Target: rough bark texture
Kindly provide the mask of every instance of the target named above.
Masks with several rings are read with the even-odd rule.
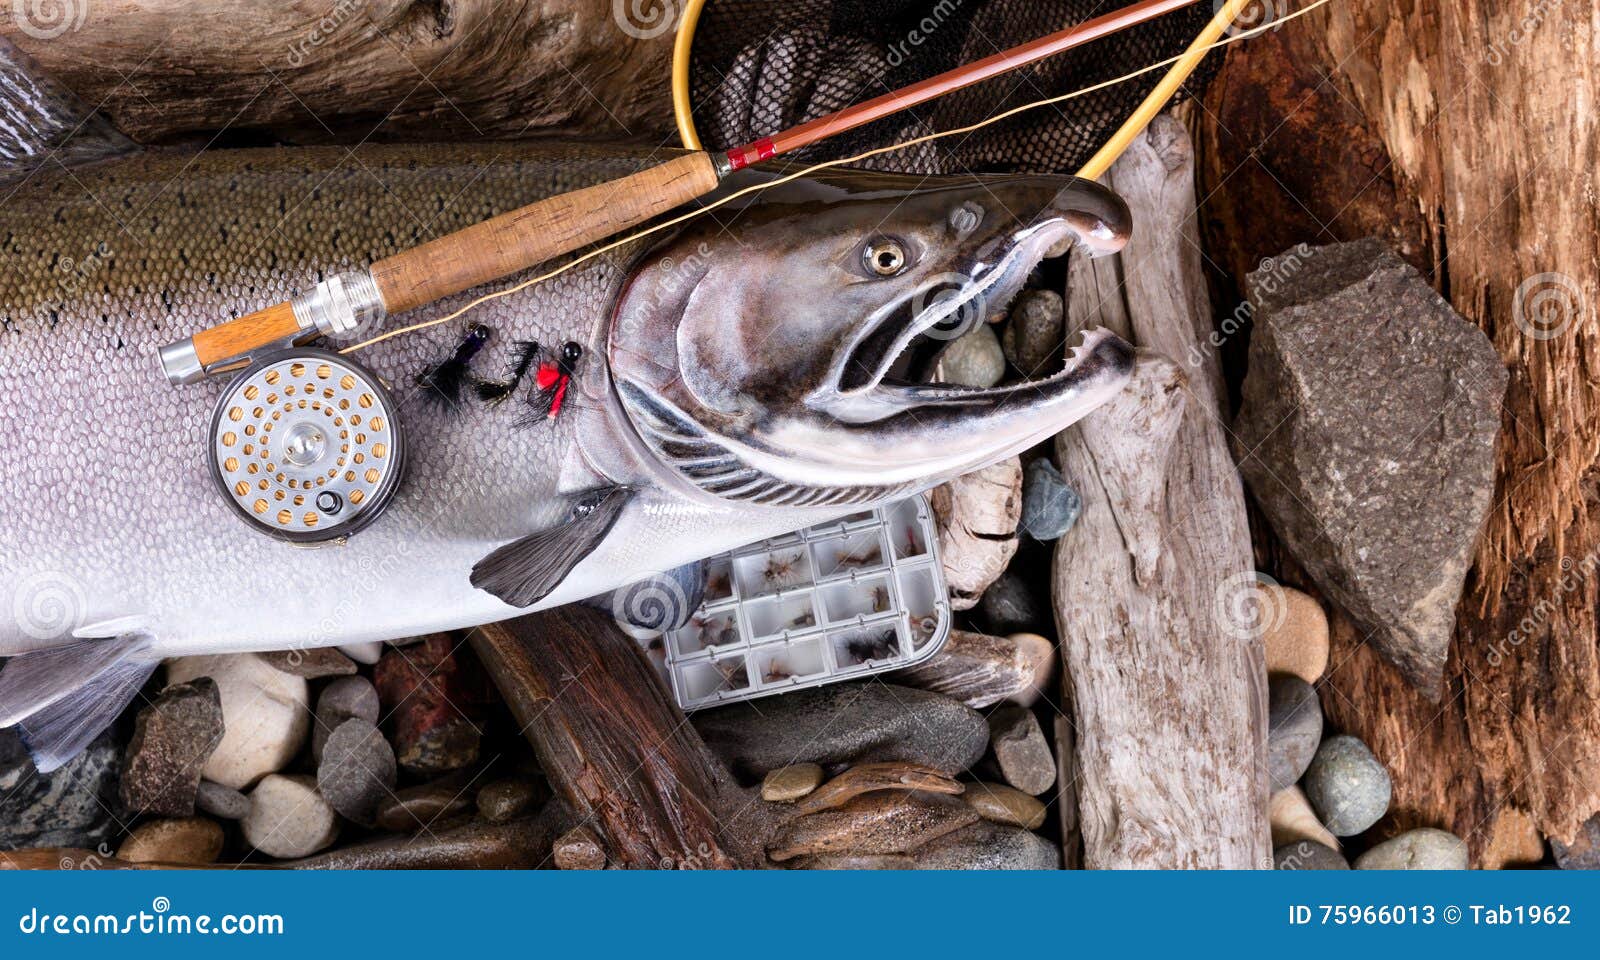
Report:
[[[1257,628],[1229,621],[1228,589],[1254,589],[1242,486],[1227,449],[1218,407],[1222,384],[1214,359],[1201,355],[1182,375],[1172,362],[1144,357],[1133,388],[1057,439],[1062,472],[1085,500],[1078,526],[1057,546],[1054,592],[1065,670],[1065,696],[1075,725],[1077,790],[1084,865],[1093,868],[1144,867],[1256,868],[1271,863],[1264,750],[1266,703],[1264,654]],[[1112,169],[1108,183],[1131,202],[1138,230],[1117,260],[1075,261],[1068,278],[1069,315],[1081,324],[1104,323],[1153,352],[1181,359],[1211,327],[1194,228],[1193,158],[1187,134],[1176,120],[1163,116]]]
[[[1458,311],[1484,329],[1510,370],[1497,467],[1497,489],[1452,643],[1442,707],[1423,703],[1347,629],[1338,633],[1324,703],[1334,724],[1365,739],[1395,774],[1395,806],[1409,821],[1451,828],[1466,838],[1479,859],[1504,809],[1523,810],[1545,834],[1568,840],[1600,805],[1600,661],[1596,648],[1595,546],[1600,540],[1600,513],[1592,509],[1600,431],[1600,328],[1593,320],[1600,301],[1600,193],[1594,180],[1600,157],[1593,93],[1600,83],[1591,7],[1526,0],[1512,4],[1414,0],[1397,4],[1333,4],[1281,28],[1271,42],[1236,45],[1206,128],[1208,144],[1222,144],[1231,130],[1275,178],[1242,179],[1215,162],[1206,189],[1219,211],[1246,200],[1254,210],[1304,205],[1339,239],[1369,230],[1370,217],[1345,218],[1340,209],[1394,212],[1387,233],[1432,262],[1433,283]],[[1321,104],[1344,103],[1353,139],[1383,152],[1366,163],[1376,174],[1368,188],[1326,159],[1310,164],[1300,131],[1313,125],[1291,96],[1270,95],[1274,74],[1321,78]],[[1318,239],[1267,222],[1266,215],[1248,224],[1251,235],[1286,229],[1293,241]]]
[[[299,142],[340,140],[506,138],[551,132],[660,139],[673,128],[667,81],[676,5],[668,3],[613,4],[612,0],[309,0],[287,4],[219,0],[137,0],[119,3],[74,2],[16,5],[32,15],[0,18],[2,34],[137,141],[158,143],[215,130],[255,130]],[[641,12],[625,27],[627,11]]]
[[[578,820],[595,828],[609,844],[612,863],[635,868],[680,867],[720,868],[761,866],[760,841],[753,827],[760,806],[732,787],[726,772],[670,700],[642,651],[606,615],[590,608],[572,605],[481,628],[471,634],[471,643],[524,730],[553,788]]]

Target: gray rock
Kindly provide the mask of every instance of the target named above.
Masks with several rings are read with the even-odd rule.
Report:
[[[1420,828],[1405,832],[1368,850],[1357,858],[1354,865],[1356,870],[1466,870],[1468,866],[1468,847],[1462,839],[1447,831],[1431,828]]]
[[[1002,338],[1002,345],[1005,356],[1024,377],[1032,379],[1049,374],[1061,366],[1065,355],[1064,321],[1065,309],[1063,298],[1052,290],[1028,289],[1021,292],[1011,310]]]
[[[220,819],[229,820],[241,820],[248,814],[250,809],[250,800],[242,793],[211,781],[202,780],[198,786],[195,804],[197,809]]]
[[[1082,498],[1066,482],[1055,465],[1046,457],[1041,456],[1028,463],[1024,477],[1021,529],[1038,541],[1052,541],[1066,533],[1075,523],[1082,510]]]
[[[1391,797],[1391,782],[1388,772],[1362,741],[1352,736],[1340,735],[1329,738],[1321,744],[1304,776],[1303,787],[1309,801],[1324,826],[1336,836],[1354,836],[1376,823],[1387,811]]]
[[[972,330],[950,343],[940,355],[937,362],[935,379],[940,382],[977,387],[991,387],[1000,382],[1005,372],[1005,358],[995,333],[988,324],[980,323]]]
[[[995,762],[1005,782],[1026,794],[1037,796],[1049,790],[1056,783],[1057,765],[1037,719],[1031,710],[1017,706],[1007,706],[993,711],[987,719]]]
[[[1275,793],[1297,782],[1308,767],[1321,742],[1323,719],[1315,688],[1300,678],[1288,675],[1273,675],[1269,684],[1268,762],[1271,792]]]
[[[128,747],[120,782],[120,797],[129,813],[184,819],[193,815],[202,769],[224,737],[224,720],[219,687],[211,677],[200,677],[190,682],[170,685],[137,714],[134,733]]]
[[[983,594],[978,606],[991,634],[1038,633],[1049,620],[1048,614],[1035,597],[1031,589],[1021,577],[1008,570],[997,579]]]
[[[39,774],[14,729],[0,730],[0,824],[0,851],[42,846],[96,848],[120,829],[112,814],[118,810],[118,778],[122,750],[110,734],[103,734],[67,764],[48,774]]]
[[[373,826],[378,805],[391,794],[397,778],[397,763],[393,749],[375,725],[364,719],[352,718],[343,722],[327,739],[317,769],[317,790],[336,812],[355,823]]]
[[[1482,330],[1457,315],[1411,268],[1375,239],[1297,250],[1246,278],[1255,320],[1240,411],[1233,433],[1241,472],[1286,547],[1326,596],[1372,634],[1378,650],[1424,693],[1437,698],[1457,600],[1493,492],[1493,453],[1508,374]],[[1283,282],[1289,256],[1298,265],[1291,282]]]
[[[1273,853],[1275,870],[1350,870],[1350,865],[1340,853],[1321,844],[1306,839],[1277,847]]]
[[[952,773],[967,769],[983,755],[988,741],[988,727],[979,713],[948,697],[925,691],[873,682],[830,685],[696,713],[692,720],[710,748],[741,776],[753,781],[778,768],[796,763],[834,764],[897,760],[921,763]]]
[[[338,678],[327,685],[317,699],[312,736],[313,759],[320,761],[326,741],[333,732],[348,719],[361,719],[375,725],[380,717],[380,702],[375,686],[361,675]]]
[[[1061,868],[1061,855],[1059,846],[1027,830],[981,821],[937,839],[912,852],[913,868],[927,870],[1055,870]]]
[[[1600,870],[1600,815],[1591,818],[1581,825],[1571,844],[1566,844],[1551,837],[1551,847],[1558,866],[1565,870]]]

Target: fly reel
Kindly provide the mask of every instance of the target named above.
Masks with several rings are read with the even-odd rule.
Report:
[[[211,422],[209,449],[213,476],[233,510],[254,528],[277,538],[304,543],[341,539],[356,533],[383,512],[401,483],[405,468],[405,443],[396,418],[397,407],[375,374],[352,360],[318,348],[292,348],[261,357],[240,373],[219,398]]]

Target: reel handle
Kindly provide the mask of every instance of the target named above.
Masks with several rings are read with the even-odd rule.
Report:
[[[269,346],[324,334],[346,333],[363,323],[408,310],[518,272],[628,229],[717,188],[728,163],[703,151],[686,154],[619,179],[546,198],[377,261],[369,269],[337,274],[291,300],[242,316],[160,348],[160,358],[168,380],[175,385],[197,382],[228,360],[246,357]]]

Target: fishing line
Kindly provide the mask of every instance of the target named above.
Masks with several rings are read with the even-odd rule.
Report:
[[[968,134],[1032,110],[1065,102],[1182,62],[1195,61],[1208,52],[1277,28],[1328,4],[1332,0],[1314,0],[1307,6],[1261,25],[1203,45],[1123,75],[1062,94],[1020,105],[974,123],[920,136],[846,157],[816,163],[770,181],[745,187],[703,206],[627,235],[579,256],[561,266],[507,288],[482,295],[445,316],[397,328],[340,350],[340,354],[348,354],[408,333],[415,332],[455,320],[484,303],[507,296],[560,275],[587,261],[640,239],[689,221],[745,196],[808,176],[821,170],[854,164],[876,156],[946,138]],[[1103,151],[1089,163],[1103,167],[1110,164]],[[1235,11],[1245,5],[1243,0],[1229,0]],[[1154,92],[1141,107],[1141,113],[1154,101]],[[1120,130],[1117,139],[1132,140]]]

